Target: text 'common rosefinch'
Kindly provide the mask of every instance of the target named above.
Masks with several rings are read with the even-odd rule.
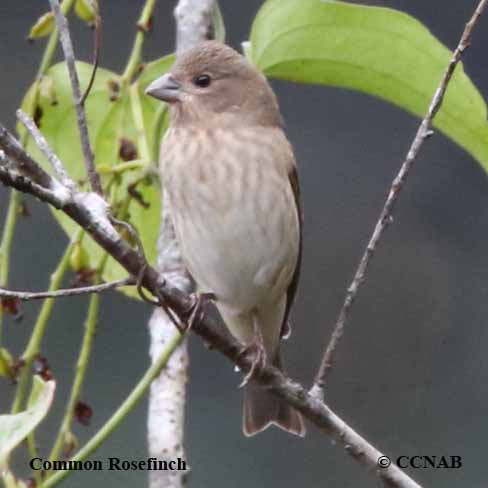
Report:
[[[145,92],[169,103],[171,120],[161,148],[161,174],[171,205],[173,224],[186,266],[202,292],[212,294],[216,305],[231,333],[244,344],[256,351],[256,364],[267,360],[280,369],[279,341],[288,330],[288,317],[297,287],[301,250],[301,223],[296,166],[292,149],[282,129],[283,124],[276,98],[266,79],[243,57],[229,47],[214,41],[208,41],[181,54],[169,73],[154,81]],[[274,424],[287,431],[303,437],[305,430],[301,416],[285,402],[251,381],[246,385],[243,430],[246,435],[252,435]]]

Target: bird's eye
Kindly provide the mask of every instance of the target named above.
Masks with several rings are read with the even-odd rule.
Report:
[[[202,74],[196,77],[195,77],[193,81],[195,85],[201,88],[205,88],[209,86],[211,82],[211,77],[207,74]]]

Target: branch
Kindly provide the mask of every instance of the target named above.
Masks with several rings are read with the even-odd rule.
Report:
[[[174,13],[177,31],[176,34],[176,49],[177,53],[181,52],[199,43],[203,40],[211,38],[213,34],[212,23],[212,18],[214,11],[214,0],[180,0],[175,8]]]
[[[326,349],[318,371],[316,375],[312,393],[323,399],[326,377],[333,363],[336,350],[343,336],[350,311],[361,286],[365,279],[369,264],[383,235],[389,224],[393,222],[392,215],[402,189],[424,142],[433,134],[432,127],[433,120],[441,106],[450,80],[464,52],[469,46],[470,38],[477,21],[487,4],[488,0],[481,0],[472,17],[466,26],[459,43],[453,54],[429,106],[428,110],[419,127],[406,157],[397,175],[393,181],[387,198],[368,244],[359,264],[352,282],[349,287],[329,343]]]
[[[17,110],[17,118],[18,118],[35,141],[37,145],[46,157],[60,181],[66,188],[74,189],[75,183],[68,176],[60,160],[50,148],[46,140],[39,130],[32,118],[21,110]]]
[[[83,98],[81,93],[79,79],[76,70],[74,52],[66,18],[60,8],[58,0],[49,0],[54,13],[64,54],[71,83],[74,103],[79,131],[82,150],[83,152],[86,169],[92,190],[102,196],[102,188],[100,178],[95,168],[94,161],[94,156],[91,148],[85,114],[83,104]]]
[[[7,290],[0,287],[0,298],[10,298],[25,301],[53,298],[69,297],[87,294],[97,294],[125,286],[134,285],[136,281],[130,277],[110,282],[91,286],[59,290],[50,292],[31,292]]]
[[[62,206],[62,210],[76,222],[131,275],[140,277],[141,284],[150,292],[168,305],[176,314],[182,322],[186,321],[188,312],[193,302],[192,297],[165,281],[157,271],[146,263],[142,256],[122,239],[112,226],[106,214],[106,207],[99,211],[98,195],[91,193],[75,193]],[[266,366],[256,374],[256,381],[265,385],[275,394],[285,399],[319,428],[335,439],[336,443],[355,459],[370,470],[374,469],[385,486],[404,488],[421,488],[393,463],[386,469],[377,470],[378,459],[382,454],[357,433],[318,398],[271,366]],[[211,344],[214,350],[220,351],[244,372],[251,370],[254,358],[252,353],[243,354],[242,345],[218,327],[218,322],[206,315],[200,322],[194,322],[192,330],[207,343]],[[31,184],[24,187],[26,191],[42,199],[42,192],[38,192],[39,185],[33,186]],[[0,176],[4,172],[9,172],[0,166]],[[45,201],[51,204],[50,195]],[[98,203],[93,209],[92,202]],[[0,125],[0,133],[5,130]],[[0,138],[0,148],[4,147]],[[22,159],[28,155],[19,155]]]
[[[166,459],[184,458],[184,420],[189,359],[187,343],[185,339],[171,357],[165,369],[151,386],[149,401],[148,430],[149,456]],[[195,289],[185,268],[172,224],[170,203],[167,195],[163,192],[161,224],[158,242],[158,253],[157,270],[187,295]],[[180,0],[175,8],[177,36],[177,53],[207,38],[211,30],[212,14],[215,4],[215,0]],[[169,341],[174,333],[174,326],[169,316],[161,309],[156,309],[149,323],[151,344],[150,351],[152,362],[156,360],[162,347]],[[180,488],[185,485],[186,472],[150,471],[149,488]]]
[[[29,194],[34,196],[40,200],[50,204],[55,208],[60,209],[63,207],[65,200],[53,191],[47,189],[31,180],[27,177],[6,167],[0,166],[0,180],[5,186],[13,188],[23,193]]]
[[[16,162],[14,163],[19,172],[31,178],[33,182],[38,184],[48,189],[53,187],[53,180],[51,176],[41,168],[41,166],[30,157],[23,149],[21,145],[14,136],[7,131],[3,126],[0,126],[0,147],[3,149],[5,156]],[[2,159],[0,165],[6,167],[7,162]]]

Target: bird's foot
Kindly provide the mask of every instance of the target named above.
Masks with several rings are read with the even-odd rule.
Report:
[[[186,323],[184,327],[184,332],[191,330],[194,324],[202,320],[205,314],[207,306],[211,302],[216,300],[216,295],[213,293],[193,293],[191,296],[191,303],[186,313],[187,317]]]
[[[260,373],[260,372],[265,366],[267,362],[267,356],[262,335],[259,329],[256,326],[252,342],[243,348],[240,355],[252,355],[253,358],[251,366],[249,370],[245,375],[239,387],[240,388],[244,387],[250,380]]]

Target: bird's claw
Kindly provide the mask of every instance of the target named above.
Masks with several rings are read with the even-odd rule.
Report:
[[[252,354],[253,356],[251,367],[244,377],[242,381],[239,386],[239,389],[243,387],[253,378],[259,374],[261,370],[265,367],[267,361],[267,357],[263,342],[261,336],[255,337],[254,340],[248,345],[244,347],[240,354],[241,355],[245,355]]]
[[[188,308],[186,315],[187,315],[186,326],[184,326],[183,331],[187,332],[192,329],[194,324],[202,320],[204,316],[208,303],[216,299],[215,293],[193,293],[191,297],[192,302]]]

